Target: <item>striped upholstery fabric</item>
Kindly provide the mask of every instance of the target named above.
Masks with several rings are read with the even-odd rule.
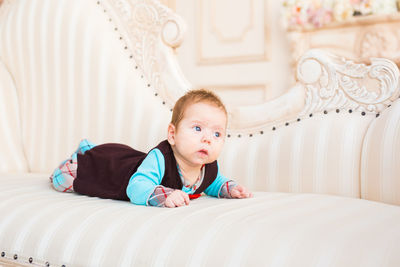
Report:
[[[37,0],[33,1],[17,0],[9,4],[5,2],[2,7],[8,16],[0,16],[0,55],[17,83],[18,96],[21,104],[22,138],[29,168],[33,172],[51,172],[58,163],[71,153],[83,137],[96,143],[109,142],[122,142],[143,150],[151,148],[166,136],[166,128],[171,116],[170,107],[162,104],[163,99],[155,96],[153,87],[148,87],[148,82],[143,72],[130,57],[131,46],[126,52],[120,39],[122,32],[116,32],[113,24],[109,22],[109,14],[100,7],[95,0],[78,1],[62,0],[53,1],[47,0]],[[0,142],[7,144],[9,138]]]
[[[16,87],[13,78],[8,71],[5,64],[0,59],[0,135],[0,172],[24,172],[28,171],[28,166],[24,155],[24,151],[21,136],[20,119],[18,97]]]
[[[135,206],[127,202],[115,201],[61,193],[51,190],[46,175],[10,176],[0,176],[1,189],[0,194],[0,214],[7,214],[6,219],[0,220],[0,253],[4,252],[6,258],[12,260],[17,254],[17,262],[27,263],[31,257],[35,265],[49,262],[51,266],[83,266],[87,267],[132,266],[264,266],[342,266],[374,266],[397,267],[400,261],[400,211],[399,207],[357,199],[325,195],[257,192],[252,199],[236,200],[202,197],[191,202],[189,206],[175,209]]]
[[[371,200],[380,201],[392,204],[400,205],[400,116],[400,100],[397,100],[393,105],[384,111],[379,118],[372,123],[366,135],[363,147],[361,172],[362,194],[362,198]]]
[[[275,126],[276,130],[272,130],[273,125],[261,134],[257,132],[252,137],[248,135],[239,137],[235,135],[227,139],[221,159],[221,166],[225,174],[254,190],[289,192],[308,192],[334,194],[352,197],[360,197],[360,156],[364,134],[375,115],[369,114],[362,116],[360,112],[349,113],[344,109],[337,113],[333,110],[327,114],[320,113],[305,117],[298,121],[290,122],[288,126],[280,124]]]

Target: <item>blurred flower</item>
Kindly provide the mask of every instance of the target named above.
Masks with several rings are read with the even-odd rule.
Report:
[[[400,0],[287,0],[283,2],[283,16],[285,21],[286,27],[316,27],[314,28],[322,27],[334,21],[344,21],[353,16],[359,15],[382,14],[388,14],[397,12],[400,7]]]

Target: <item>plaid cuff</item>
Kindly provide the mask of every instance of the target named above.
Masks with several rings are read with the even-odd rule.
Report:
[[[237,183],[235,181],[231,180],[222,185],[220,191],[218,195],[219,198],[227,198],[231,199],[232,197],[230,193],[233,188],[237,186]]]
[[[175,189],[170,188],[162,186],[157,186],[154,190],[152,194],[150,196],[147,202],[149,206],[165,207],[165,203],[166,199]]]

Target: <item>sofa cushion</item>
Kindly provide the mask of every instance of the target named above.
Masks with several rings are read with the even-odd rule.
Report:
[[[365,138],[362,152],[361,181],[362,186],[361,188],[362,198],[394,204],[400,205],[400,195],[399,191],[400,185],[400,100],[397,100],[388,108],[373,122],[369,128]]]
[[[266,266],[398,266],[400,255],[397,249],[400,245],[400,207],[365,200],[327,195],[266,192],[256,192],[253,199],[218,199],[204,196],[192,201],[189,206],[174,209],[139,206],[127,202],[95,198],[69,193],[62,193],[52,190],[47,176],[38,174],[14,175],[0,175],[0,214],[8,214],[0,223],[0,253],[4,251],[4,257],[12,261],[17,254],[17,262],[28,262],[30,256],[37,265],[48,262],[53,266],[132,266],[257,266],[261,263]]]
[[[0,139],[0,172],[26,172],[28,168],[24,153],[21,135],[20,107],[16,87],[13,78],[8,71],[6,66],[0,59]]]

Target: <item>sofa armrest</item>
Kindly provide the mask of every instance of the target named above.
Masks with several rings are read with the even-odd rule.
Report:
[[[381,113],[379,117],[370,125],[364,140],[362,155],[361,176],[361,197],[365,199],[384,202],[386,203],[400,205],[400,99],[394,102],[390,107]]]

